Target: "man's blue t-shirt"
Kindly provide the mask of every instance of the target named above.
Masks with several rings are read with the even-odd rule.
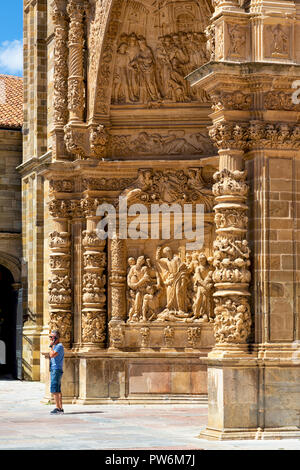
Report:
[[[59,354],[57,356],[50,359],[50,369],[53,370],[63,370],[64,352],[64,348],[62,344],[63,343],[59,343],[55,345],[54,344],[53,350]]]

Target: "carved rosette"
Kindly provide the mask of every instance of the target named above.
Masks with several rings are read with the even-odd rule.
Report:
[[[82,296],[82,304],[83,306],[81,319],[82,337],[82,341],[85,346],[105,348],[106,342],[106,275],[105,273],[107,262],[105,250],[106,245],[106,241],[98,238],[96,231],[97,219],[95,215],[99,201],[91,198],[85,198],[81,203],[81,207],[87,219],[87,230],[83,231],[82,235],[83,257]]]
[[[69,56],[68,101],[68,107],[70,114],[70,121],[82,121],[85,104],[84,76],[83,61],[84,30],[83,21],[84,8],[81,0],[68,0],[67,11],[69,18],[69,34],[68,38]]]
[[[72,302],[71,273],[71,238],[68,225],[68,221],[70,216],[70,200],[54,199],[49,204],[49,211],[54,220],[55,230],[49,234],[49,238],[50,256],[49,261],[51,273],[48,287],[50,314],[49,329],[59,329],[61,335],[61,339],[65,347],[70,347],[72,339],[72,331],[73,325],[71,308]]]
[[[215,197],[215,213],[216,239],[214,243],[214,269],[213,278],[215,290],[214,296],[215,304],[215,311],[214,329],[217,346],[241,345],[246,344],[250,334],[251,326],[251,318],[249,302],[249,284],[251,277],[249,269],[250,265],[250,250],[246,239],[248,220],[247,212],[248,208],[247,203],[248,185],[246,181],[246,172],[242,170],[243,160],[243,152],[247,145],[248,133],[245,126],[228,123],[220,123],[211,129],[211,135],[219,147],[220,161],[220,170],[214,176],[215,183],[213,187],[213,193]]]

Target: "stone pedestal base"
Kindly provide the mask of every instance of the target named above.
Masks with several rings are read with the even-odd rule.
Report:
[[[300,437],[300,361],[284,358],[258,359],[256,353],[245,355],[238,358],[222,358],[218,359],[210,352],[208,360],[202,360],[208,364],[208,423],[206,429],[202,431],[198,437],[204,439],[224,440],[265,439],[294,439]]]
[[[191,353],[139,351],[135,353],[109,349],[104,351],[75,352],[69,351],[65,353],[64,375],[62,381],[63,403],[94,404],[100,404],[116,402],[121,403],[144,404],[185,403],[207,403],[206,365],[200,363],[199,357],[206,354],[198,350]],[[49,371],[45,383],[46,389],[45,402],[51,399],[50,393]],[[48,357],[45,362],[50,363]]]

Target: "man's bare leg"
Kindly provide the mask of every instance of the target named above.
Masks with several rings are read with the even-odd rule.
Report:
[[[56,406],[56,408],[60,409],[60,400],[59,395],[61,394],[57,393],[53,393]]]
[[[62,400],[62,393],[59,393],[58,395],[59,405],[59,409],[63,409]]]

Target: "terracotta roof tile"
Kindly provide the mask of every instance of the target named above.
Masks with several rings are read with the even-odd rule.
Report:
[[[11,128],[18,128],[22,127],[23,123],[23,79],[19,77],[4,75],[0,74],[0,127]]]

